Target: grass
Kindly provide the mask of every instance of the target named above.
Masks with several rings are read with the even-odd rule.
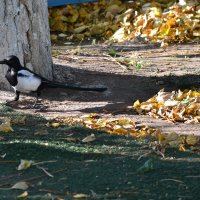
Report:
[[[86,128],[79,126],[70,126],[62,125],[56,128],[46,126],[47,120],[37,116],[27,115],[26,125],[13,125],[14,132],[8,133],[0,133],[1,138],[0,145],[0,156],[6,156],[0,158],[0,200],[14,199],[24,191],[18,190],[12,190],[8,188],[20,181],[26,181],[30,187],[27,189],[28,195],[25,199],[65,199],[70,200],[75,199],[76,195],[85,194],[85,199],[92,200],[108,200],[115,199],[119,200],[146,199],[194,199],[200,196],[199,186],[200,160],[200,154],[193,152],[180,152],[175,149],[167,149],[166,155],[165,159],[153,154],[149,154],[149,141],[145,140],[136,140],[130,137],[112,135],[99,131]],[[20,162],[20,159],[34,160],[36,162],[42,162],[39,166],[43,168],[54,177],[49,176],[36,166],[33,166],[26,170],[20,171],[16,169]],[[23,115],[5,106],[1,106],[0,109],[1,118]],[[94,133],[97,139],[90,143],[83,143],[82,139]],[[36,132],[42,129],[47,130],[48,135],[35,135]],[[147,164],[151,159],[151,164],[149,169]],[[55,161],[53,162],[44,162],[45,161]]]
[[[134,68],[136,68],[134,69],[139,70],[145,67],[146,63],[145,64],[144,58],[141,57],[136,54],[134,55],[129,56],[131,57],[125,57],[117,58],[116,60],[120,63],[128,67],[126,68],[130,70]]]

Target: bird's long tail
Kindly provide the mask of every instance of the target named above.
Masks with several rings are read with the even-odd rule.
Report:
[[[88,91],[103,92],[107,90],[107,88],[103,87],[96,88],[92,87],[91,88],[89,87],[84,87],[74,86],[66,84],[57,83],[49,82],[43,82],[42,84],[42,88],[60,88],[73,90],[86,91]]]

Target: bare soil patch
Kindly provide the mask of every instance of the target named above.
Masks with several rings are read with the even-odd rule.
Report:
[[[88,87],[98,87],[105,86],[109,89],[104,93],[84,92],[56,89],[50,89],[43,91],[42,97],[37,109],[26,109],[27,105],[32,104],[33,97],[22,96],[18,104],[12,106],[17,110],[27,113],[35,113],[45,117],[64,116],[72,116],[95,112],[100,112],[122,110],[132,105],[135,100],[145,101],[163,88],[168,91],[186,88],[193,86],[200,87],[200,70],[199,66],[200,56],[199,44],[193,44],[172,45],[165,49],[163,49],[156,45],[150,44],[136,44],[129,42],[109,45],[101,44],[96,45],[84,44],[77,45],[73,44],[62,46],[56,45],[52,47],[54,64],[54,79],[59,82]],[[162,131],[167,133],[174,132],[181,134],[199,134],[199,125],[178,124],[174,124],[160,120],[150,118],[149,116],[141,116],[134,112],[118,112],[116,116],[130,117],[139,123],[148,125],[162,129]],[[142,62],[142,67],[139,69],[133,66],[121,65],[112,59],[108,54],[111,49],[117,53],[118,58],[126,59],[133,58]],[[12,92],[1,91],[0,96],[1,102],[11,99],[13,95]]]

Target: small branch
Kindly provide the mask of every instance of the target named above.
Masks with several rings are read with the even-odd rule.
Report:
[[[169,181],[173,181],[179,183],[183,183],[185,182],[175,179],[161,179],[160,182]]]
[[[137,161],[138,161],[142,158],[147,156],[151,154],[153,152],[149,151],[151,152],[148,152],[144,154],[142,154],[142,155],[138,157]]]
[[[19,176],[23,173],[21,173],[12,175],[6,177],[0,178],[0,181],[4,181],[12,178],[18,176]]]
[[[200,178],[200,175],[195,176],[189,175],[191,176],[186,176],[186,178]]]
[[[53,160],[49,161],[44,161],[36,163],[31,164],[33,165],[37,165],[46,163],[50,163],[57,162],[57,160]]]
[[[9,160],[1,160],[0,163],[17,163],[17,161]]]
[[[27,182],[39,179],[44,177],[47,175],[43,175],[41,176],[37,176],[22,180],[21,181]],[[13,185],[17,183],[15,182],[12,182],[8,183],[0,184],[0,187],[9,185]],[[50,174],[55,174],[66,170],[68,168],[63,168],[65,169],[61,169],[53,172]]]
[[[127,70],[127,67],[123,65],[114,58],[112,56],[105,54],[102,55],[107,56],[107,58],[104,58],[104,59],[114,62],[119,65],[119,66],[125,70]]]
[[[42,170],[45,174],[52,178],[55,177],[44,169],[44,168],[37,165],[36,166],[37,168]]]

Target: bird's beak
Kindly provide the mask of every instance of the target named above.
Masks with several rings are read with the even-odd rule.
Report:
[[[7,64],[6,60],[7,61],[8,60],[3,59],[5,60],[1,60],[0,63],[1,64]]]

